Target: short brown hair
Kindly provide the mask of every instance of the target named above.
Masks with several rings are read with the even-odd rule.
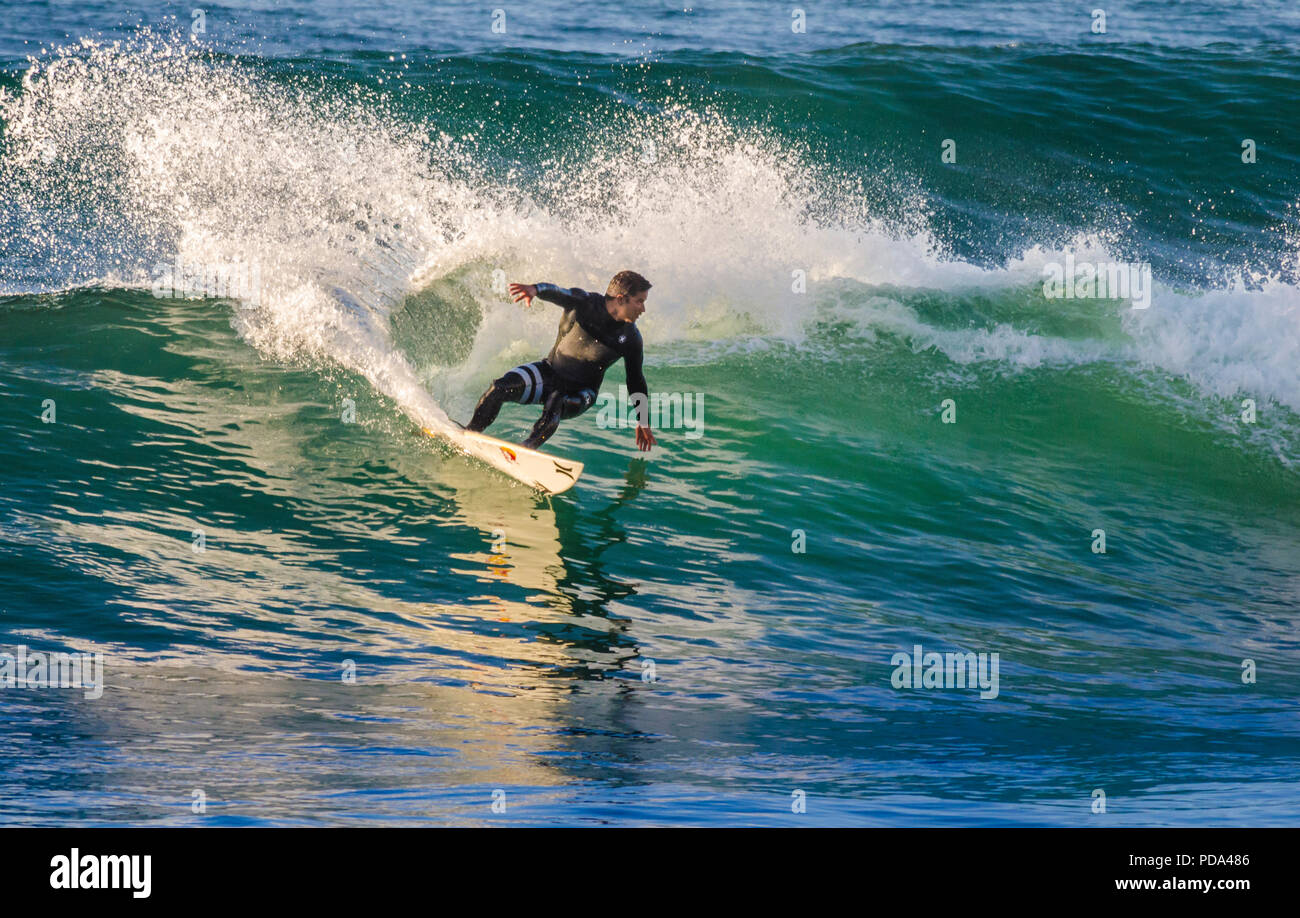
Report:
[[[651,289],[652,285],[641,274],[628,270],[618,272],[611,280],[606,291],[606,297],[632,296]]]

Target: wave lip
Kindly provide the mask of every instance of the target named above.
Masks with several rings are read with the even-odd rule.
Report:
[[[615,270],[635,267],[656,284],[644,325],[652,362],[671,362],[674,345],[765,337],[815,345],[822,321],[846,323],[862,339],[887,335],[960,366],[999,365],[1013,370],[1106,361],[1131,364],[1188,380],[1208,399],[1252,397],[1299,412],[1297,287],[1277,276],[1189,292],[1158,283],[1149,309],[1133,311],[1123,302],[1043,300],[1043,268],[1064,259],[1112,260],[1100,235],[1081,235],[1065,246],[1034,245],[1001,266],[978,265],[946,252],[931,227],[931,199],[915,180],[891,168],[855,173],[819,159],[813,149],[705,106],[613,107],[590,115],[612,140],[541,149],[535,164],[491,161],[471,135],[449,136],[435,120],[414,118],[385,93],[313,79],[269,79],[253,65],[145,32],[125,43],[82,42],[32,64],[18,93],[0,102],[7,143],[0,164],[0,214],[25,226],[23,257],[0,264],[0,290],[67,290],[88,282],[155,287],[160,266],[196,264],[213,273],[255,265],[256,295],[235,294],[234,327],[258,352],[275,359],[337,364],[362,374],[423,427],[447,424],[443,403],[466,401],[507,364],[541,355],[553,337],[555,316],[542,306],[526,314],[504,298],[504,278],[601,289]],[[456,302],[432,296],[432,309],[465,316],[444,333],[469,339],[457,362],[415,361],[392,329],[412,298],[440,285],[455,287]]]

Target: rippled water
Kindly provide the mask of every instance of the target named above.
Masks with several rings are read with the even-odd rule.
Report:
[[[103,697],[72,689],[0,687],[0,822],[228,824],[1295,824],[1300,570],[1300,299],[1297,295],[1297,20],[1291,6],[1148,3],[1116,7],[1102,36],[1068,5],[818,4],[803,46],[767,5],[583,7],[529,4],[496,39],[478,7],[318,4],[208,9],[204,33],[178,36],[171,6],[0,5],[0,650],[102,652]],[[597,288],[629,266],[654,281],[643,326],[651,389],[703,397],[703,429],[661,429],[661,450],[639,457],[629,430],[599,428],[593,413],[564,424],[547,449],[587,463],[574,491],[545,499],[419,435],[419,428],[466,417],[487,381],[548,349],[559,313],[508,304],[498,277]],[[1149,263],[1152,302],[1045,298],[1043,268],[1066,259]],[[897,687],[895,654],[922,651],[998,654],[997,689]],[[154,296],[161,265],[253,268],[257,295]],[[537,410],[507,406],[493,434],[522,438]],[[957,163],[940,161],[942,139],[956,139]]]

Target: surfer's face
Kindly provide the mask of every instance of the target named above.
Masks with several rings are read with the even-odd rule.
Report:
[[[612,313],[617,320],[628,322],[635,322],[645,311],[645,307],[648,291],[643,291],[633,296],[619,296],[614,299]]]

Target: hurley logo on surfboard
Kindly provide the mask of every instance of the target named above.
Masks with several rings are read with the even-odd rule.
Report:
[[[517,480],[547,494],[557,494],[569,489],[575,484],[583,469],[583,463],[565,460],[563,464],[553,456],[522,448],[485,435],[453,427],[449,428],[422,428],[428,437],[446,440],[462,452],[478,459]]]

